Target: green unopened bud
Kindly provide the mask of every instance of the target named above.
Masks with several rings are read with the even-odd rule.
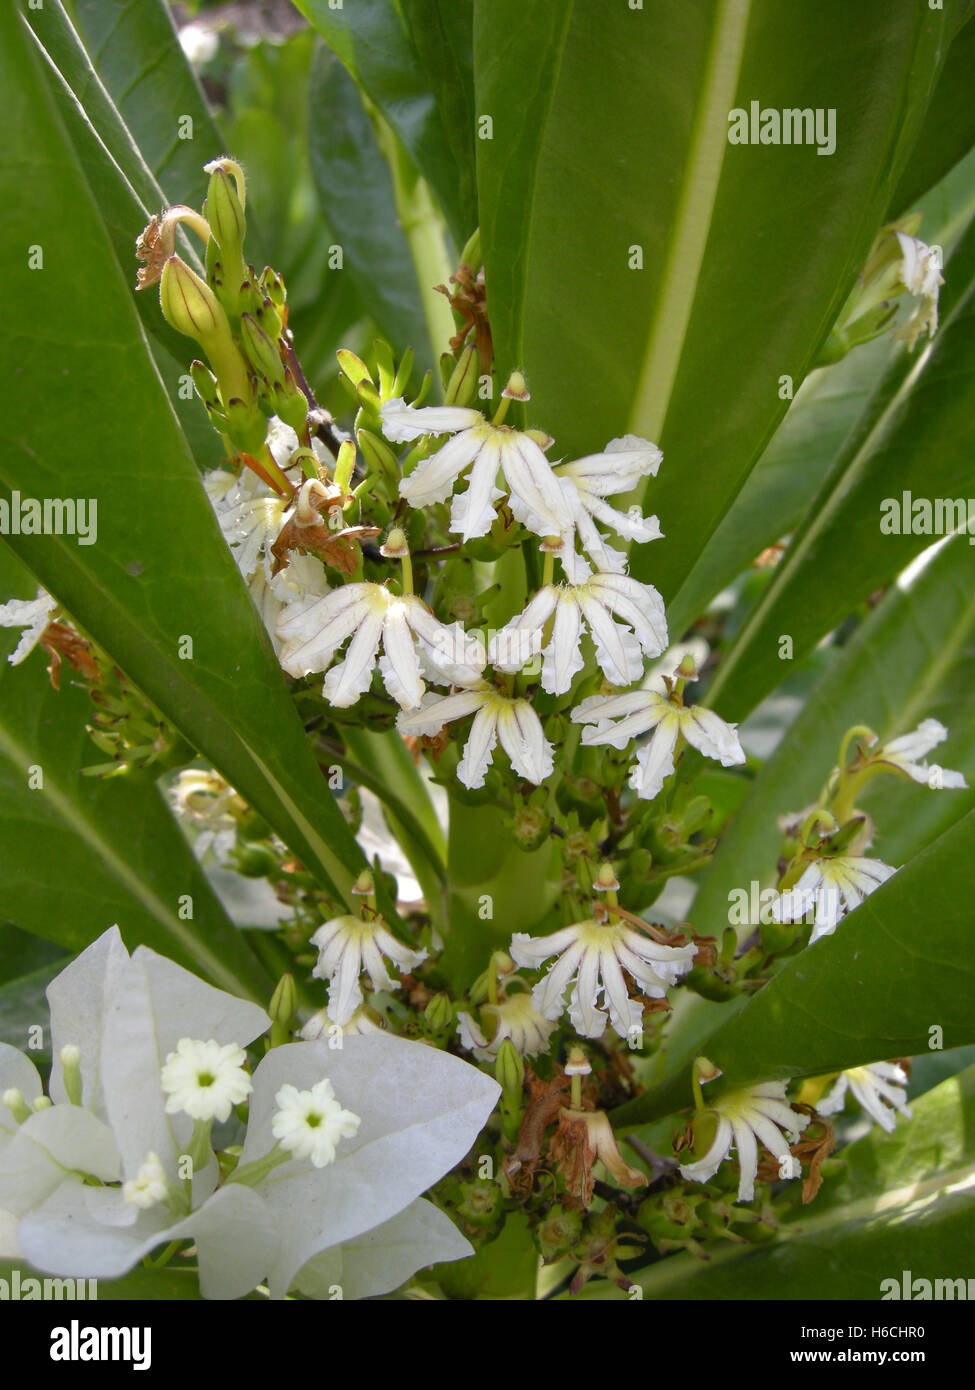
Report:
[[[276,414],[297,433],[302,435],[306,426],[308,414],[308,401],[304,393],[299,387],[290,365],[285,366],[283,384],[274,393],[273,398]]]
[[[200,359],[194,359],[190,365],[190,372],[194,386],[200,399],[209,407],[220,409],[216,378]]]
[[[16,1124],[22,1124],[30,1117],[31,1111],[24,1099],[23,1095],[19,1088],[8,1088],[0,1097],[0,1102],[10,1113]]]
[[[272,995],[268,1012],[272,1020],[270,1043],[271,1048],[290,1042],[297,1006],[297,993],[294,978],[290,972],[286,972],[279,981]]]
[[[502,1089],[503,1095],[507,1104],[520,1104],[521,1100],[525,1073],[524,1062],[510,1038],[506,1038],[502,1042],[497,1054],[495,1064],[495,1076]]]
[[[454,367],[445,391],[445,405],[466,407],[474,397],[478,383],[479,359],[475,345],[468,345],[462,352]]]
[[[165,318],[178,331],[191,337],[203,347],[215,372],[224,401],[234,396],[246,400],[251,394],[245,363],[234,343],[226,313],[210,287],[177,256],[173,255],[165,262],[160,279],[160,305]]]
[[[397,457],[387,444],[371,431],[360,428],[357,433],[357,440],[367,467],[367,471],[385,478],[394,488],[398,489],[400,469]]]
[[[336,354],[341,370],[353,386],[357,387],[363,381],[371,385],[373,384],[372,378],[368,368],[362,359],[350,349],[338,349]]]
[[[245,312],[241,318],[241,342],[247,358],[253,368],[268,386],[279,390],[284,384],[284,366],[278,349],[251,314]]]
[[[414,363],[414,353],[412,347],[407,347],[402,356],[392,386],[392,396],[397,397],[403,396],[409,383],[412,374]]]
[[[392,347],[385,339],[375,339],[374,344],[374,351],[379,377],[379,387],[381,395],[384,401],[394,394],[392,389],[395,376]]]
[[[344,440],[340,446],[335,466],[334,479],[336,485],[344,496],[348,494],[350,488],[356,460],[356,451],[355,444],[350,440]]]
[[[683,836],[685,840],[698,831],[704,828],[712,817],[712,806],[709,798],[702,795],[691,798],[681,815],[681,827]]]
[[[424,1010],[423,1018],[431,1033],[438,1033],[448,1028],[452,1024],[454,1016],[454,1007],[449,995],[444,992],[438,992],[433,995]]]
[[[81,1050],[76,1044],[65,1044],[60,1050],[59,1056],[62,1067],[62,1079],[68,1101],[72,1104],[80,1106],[82,1102],[82,1079],[80,1067],[81,1059]]]
[[[219,245],[223,279],[222,300],[230,313],[237,313],[239,286],[245,275],[243,248],[246,225],[242,200],[236,188],[243,189],[243,176],[238,165],[232,161],[218,160],[205,166],[210,176],[204,211],[210,226],[213,237]],[[229,176],[227,166],[231,166],[235,171],[236,189]]]
[[[244,453],[256,455],[264,443],[267,430],[267,420],[254,402],[237,397],[233,397],[228,400],[226,407],[227,433],[234,445]]]
[[[238,851],[234,861],[236,869],[241,875],[251,878],[262,878],[270,876],[280,867],[279,858],[270,845],[251,842],[247,844]]]

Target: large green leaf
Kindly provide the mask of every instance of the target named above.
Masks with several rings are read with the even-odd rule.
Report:
[[[889,213],[891,219],[909,211],[917,200],[932,187],[975,146],[975,106],[971,98],[972,73],[975,68],[975,26],[969,5],[969,14],[951,45],[914,150],[892,197]]]
[[[925,1291],[909,1281],[966,1278],[971,1267],[975,1195],[972,1174],[975,1161],[975,1068],[969,1067],[914,1102],[911,1121],[899,1120],[895,1132],[886,1135],[878,1126],[842,1152],[843,1173],[829,1179],[812,1204],[790,1210],[773,1244],[759,1248],[727,1244],[710,1251],[707,1262],[687,1253],[669,1257],[634,1277],[645,1297],[659,1300],[782,1299],[877,1300],[893,1291],[883,1280],[895,1279],[904,1298],[903,1271],[916,1298]],[[627,1297],[610,1284],[601,1281],[585,1287],[581,1297],[602,1300]]]
[[[762,597],[752,610],[722,663],[707,697],[727,718],[742,718],[781,678],[779,638],[790,635],[796,659],[806,653],[858,603],[897,575],[934,538],[931,531],[911,530],[910,500],[900,534],[881,531],[891,501],[900,506],[905,492],[932,503],[938,499],[968,499],[973,490],[972,450],[975,434],[975,230],[973,222],[947,265],[942,324],[932,343],[911,355],[902,349],[837,458]]]
[[[447,123],[457,116],[452,102],[442,110],[414,45],[412,36],[397,0],[360,0],[341,8],[331,7],[327,0],[296,0],[297,6],[329,44],[399,138],[436,195],[459,251],[475,228],[477,222],[471,173],[462,153],[467,142],[448,131]],[[444,95],[444,83],[437,81],[439,94]],[[452,22],[448,24],[452,34],[456,25]]]
[[[399,351],[412,344],[426,367],[432,364],[425,317],[410,250],[397,217],[391,173],[377,143],[373,128],[354,82],[340,62],[322,45],[315,59],[309,93],[309,154],[314,182],[324,216],[343,253],[343,269],[333,273],[349,276],[362,302],[382,332]]]
[[[478,0],[475,12],[476,110],[494,117],[493,140],[478,141],[478,187],[489,309],[502,370],[518,364],[528,372],[534,422],[553,432],[563,453],[589,452],[628,429],[658,441],[666,460],[649,493],[667,540],[634,553],[633,570],[672,597],[741,486],[787,407],[779,392],[783,375],[798,386],[854,279],[918,131],[941,59],[950,3],[944,12],[871,0],[852,8],[839,0],[783,6],[775,0],[727,0],[684,6],[553,6],[545,0]],[[836,154],[819,156],[816,148],[729,144],[729,112],[759,100],[762,108],[835,110]],[[642,269],[632,269],[635,248],[642,249]]]
[[[927,1050],[933,1026],[942,1029],[940,1041],[947,1049],[975,1041],[975,1021],[971,1006],[975,969],[970,948],[971,920],[967,894],[975,845],[975,809],[895,875],[836,928],[836,932],[799,953],[737,1013],[706,1039],[706,1054],[723,1072],[722,1086],[830,1072],[891,1057],[913,1055]],[[630,1124],[658,1117],[690,1103],[690,1067],[616,1112],[619,1122]]]
[[[23,258],[9,276],[13,327],[3,342],[2,371],[15,388],[5,417],[0,480],[6,496],[94,498],[99,507],[97,544],[81,546],[73,535],[9,536],[10,543],[38,577],[186,736],[270,822],[305,864],[342,892],[363,860],[311,754],[263,628],[227,549],[147,350],[128,286],[114,262],[111,245],[16,12],[5,10],[0,28],[9,135],[0,158],[0,195],[7,201],[10,244],[23,246]],[[27,248],[43,248],[44,269],[29,269]],[[24,180],[22,149],[33,151],[32,178]]]
[[[201,166],[224,152],[223,141],[177,37],[167,5],[161,0],[73,0],[72,10],[77,28],[99,75],[143,155],[170,202],[200,206],[206,193],[207,178]]]

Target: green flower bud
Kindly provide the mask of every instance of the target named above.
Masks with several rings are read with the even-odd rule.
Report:
[[[283,383],[273,394],[273,402],[276,414],[297,433],[302,433],[306,425],[308,413],[308,400],[298,385],[290,366],[285,366]]]
[[[220,405],[216,379],[204,363],[195,358],[190,365],[190,372],[197,394],[207,407],[220,409]]]
[[[510,1038],[506,1038],[501,1044],[495,1062],[495,1076],[501,1086],[506,1103],[515,1103],[520,1107],[522,1096],[525,1071],[524,1062]]]
[[[267,420],[255,403],[238,397],[233,397],[228,400],[226,408],[227,432],[234,445],[241,451],[252,455],[257,453],[264,443],[267,431]]]
[[[395,492],[398,488],[400,476],[400,467],[397,457],[387,444],[374,433],[361,428],[357,433],[357,440],[369,473],[377,474],[390,483]]]
[[[355,444],[350,440],[344,440],[340,446],[335,466],[334,477],[335,484],[339,487],[343,495],[348,493],[351,483],[356,461],[356,451]]]
[[[214,161],[206,167],[210,177],[204,211],[211,228],[212,236],[219,245],[224,287],[221,297],[229,312],[237,313],[239,286],[244,277],[243,245],[246,223],[241,199],[228,174],[226,166],[232,161]],[[238,183],[241,187],[243,180],[241,173]],[[232,166],[239,174],[239,166]]]
[[[465,407],[473,400],[478,383],[479,363],[478,353],[475,346],[469,344],[462,352],[453,369],[445,391],[445,405]]]
[[[347,378],[354,388],[364,381],[370,385],[374,384],[368,368],[359,356],[348,349],[338,349],[336,354],[341,371]]]
[[[246,357],[257,374],[261,378],[272,388],[278,389],[284,386],[284,366],[278,349],[251,314],[245,312],[241,318],[241,341]]]
[[[270,1043],[271,1048],[290,1042],[292,1029],[297,1007],[297,993],[294,978],[290,972],[286,972],[279,981],[272,995],[268,1012],[272,1020]]]
[[[279,858],[269,844],[250,843],[238,851],[235,860],[237,871],[243,876],[253,878],[261,878],[269,876],[279,868]]]
[[[160,279],[160,305],[165,318],[178,331],[193,338],[205,351],[216,374],[222,397],[226,401],[232,396],[247,400],[251,394],[245,362],[234,343],[226,313],[209,286],[177,256],[173,254],[165,262]]]
[[[425,1009],[423,1017],[431,1033],[438,1033],[448,1028],[452,1024],[454,1016],[454,1005],[448,994],[444,992],[438,992],[432,996]]]

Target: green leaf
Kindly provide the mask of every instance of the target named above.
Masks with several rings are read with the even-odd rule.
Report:
[[[411,344],[428,366],[432,364],[425,317],[409,247],[397,219],[392,178],[355,84],[342,65],[323,44],[316,55],[309,92],[309,151],[312,173],[321,208],[336,243],[342,247],[343,269],[332,273],[347,276],[382,333],[400,350]]]
[[[202,92],[179,43],[167,5],[161,0],[73,0],[74,21],[96,69],[151,170],[170,202],[200,207],[206,194],[207,177],[201,166],[224,152],[224,141],[211,115]]]
[[[6,660],[20,634],[2,629],[0,680],[0,795],[5,811],[0,827],[0,858],[4,865],[4,910],[18,926],[73,953],[81,950],[116,923],[130,949],[143,943],[211,979],[219,987],[263,1001],[273,986],[231,924],[149,773],[103,779],[79,776],[80,768],[102,760],[85,731],[94,709],[85,691],[71,679],[65,662],[59,692],[50,687],[43,651],[37,648],[22,664],[12,668]],[[18,564],[15,579],[9,551],[3,546],[0,563],[4,592],[34,596]]]
[[[14,389],[5,419],[0,481],[6,496],[94,499],[98,505],[98,544],[82,545],[71,535],[11,535],[8,540],[42,582],[198,749],[274,827],[304,863],[341,894],[350,884],[363,859],[316,765],[262,625],[222,537],[148,353],[128,288],[114,263],[110,243],[15,13],[4,11],[2,67],[12,139],[0,155],[0,193],[9,203],[9,243],[25,249],[10,277],[12,331],[5,337],[0,366]],[[34,176],[25,182],[16,149],[27,138],[35,153]],[[43,247],[44,269],[28,269],[27,247]]]
[[[843,1173],[828,1180],[810,1206],[792,1208],[772,1244],[759,1248],[727,1244],[710,1251],[707,1263],[687,1253],[668,1257],[632,1277],[648,1299],[665,1300],[762,1299],[877,1300],[894,1292],[886,1280],[895,1280],[903,1299],[903,1274],[930,1282],[966,1276],[970,1268],[972,1223],[975,1218],[975,1188],[971,1182],[975,1152],[975,1067],[970,1067],[912,1103],[913,1120],[899,1120],[892,1135],[876,1127],[842,1152]],[[600,1281],[583,1289],[582,1298],[603,1300],[627,1297],[612,1286]],[[940,1297],[967,1296],[952,1287]]]
[[[975,144],[975,107],[971,99],[972,72],[975,67],[975,23],[970,13],[950,47],[915,147],[891,199],[888,221],[910,211],[915,202],[956,165]]]
[[[826,1073],[893,1057],[914,1055],[927,1049],[931,1027],[940,1026],[947,1049],[975,1041],[971,1001],[975,975],[970,948],[971,925],[967,891],[975,842],[974,809],[873,894],[829,936],[800,952],[736,1014],[706,1038],[706,1056],[722,1070],[722,1087]],[[614,1120],[629,1125],[665,1114],[690,1102],[690,1067],[614,1113]]]
[[[851,607],[893,579],[937,535],[929,518],[926,530],[912,529],[911,502],[896,534],[882,531],[891,507],[917,488],[931,511],[935,500],[961,498],[963,516],[967,511],[975,427],[975,233],[973,222],[947,265],[942,324],[932,343],[911,354],[902,349],[847,441],[792,540],[769,585],[743,625],[708,691],[707,701],[732,720],[743,717],[780,680],[779,635],[790,634],[797,660],[849,613]]]
[[[445,119],[417,53],[397,0],[360,0],[341,9],[330,8],[327,0],[296,0],[297,7],[320,33],[400,139],[437,198],[458,248],[462,247],[477,223],[469,169],[458,164],[459,143],[447,130]]]
[[[667,540],[633,553],[633,572],[672,598],[742,485],[786,409],[779,392],[783,375],[799,385],[853,282],[915,138],[942,54],[946,13],[873,1],[855,7],[833,0],[811,6],[783,6],[775,0],[726,0],[709,6],[553,6],[545,0],[478,0],[475,11],[476,110],[494,115],[493,140],[478,141],[478,184],[489,310],[502,372],[515,364],[527,370],[534,423],[551,431],[566,456],[601,448],[628,429],[659,442],[666,461],[648,493]],[[762,108],[836,110],[836,153],[820,157],[816,148],[729,144],[729,112],[759,99]]]

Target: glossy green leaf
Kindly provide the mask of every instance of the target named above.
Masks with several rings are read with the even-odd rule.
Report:
[[[441,111],[397,0],[361,0],[338,9],[330,6],[327,0],[296,0],[297,6],[320,33],[395,132],[436,195],[459,250],[477,225],[469,169],[458,164],[459,145],[447,129],[446,119],[453,119],[453,108]]]
[[[975,144],[975,108],[971,92],[972,74],[975,69],[975,23],[969,6],[969,15],[952,42],[913,152],[891,199],[889,214],[891,219],[909,211],[921,196],[938,182]]]
[[[423,308],[409,247],[397,219],[392,178],[355,84],[340,62],[323,45],[315,59],[309,93],[309,151],[312,173],[322,212],[343,254],[343,269],[332,273],[349,277],[360,299],[380,330],[400,352],[411,344],[428,366],[432,363]]]
[[[224,152],[224,143],[191,67],[183,54],[167,5],[161,0],[73,0],[73,18],[93,63],[139,149],[170,202],[200,206],[206,193],[207,177],[201,166]]]
[[[972,452],[975,440],[975,222],[947,264],[941,326],[933,341],[910,355],[905,349],[898,355],[835,462],[762,597],[748,617],[709,689],[708,699],[726,718],[739,719],[781,679],[779,636],[789,634],[796,659],[808,651],[858,603],[892,579],[943,530],[932,533],[934,501],[960,498],[964,517],[972,491]],[[912,498],[927,499],[929,515],[925,531],[913,519]],[[883,532],[894,504],[904,515],[894,517],[900,533]]]
[[[6,661],[20,634],[3,629],[0,653],[0,797],[5,811],[0,825],[0,861],[4,866],[4,911],[22,928],[69,951],[78,952],[116,923],[130,948],[143,943],[211,979],[217,986],[263,1000],[273,986],[231,924],[149,773],[101,779],[80,775],[80,769],[104,760],[85,732],[94,710],[86,692],[71,679],[70,666],[62,664],[60,691],[52,688],[45,669],[47,655],[39,648],[15,668]],[[5,596],[33,597],[33,588],[4,546],[0,561]]]
[[[493,140],[478,141],[478,186],[489,308],[501,368],[523,366],[532,390],[532,422],[551,431],[565,456],[597,449],[628,429],[660,443],[666,460],[648,493],[667,539],[633,553],[632,570],[672,598],[740,488],[785,411],[781,377],[798,386],[853,281],[915,139],[942,55],[947,12],[869,2],[782,6],[775,0],[731,0],[688,6],[553,6],[542,0],[479,0],[475,12],[476,110],[493,114]],[[819,155],[816,147],[729,144],[729,111],[762,108],[835,110],[836,154]]]
[[[942,1283],[940,1295],[933,1281],[966,1280],[970,1270],[975,1200],[972,1172],[975,1159],[975,1068],[970,1067],[913,1102],[913,1119],[899,1121],[892,1135],[876,1127],[842,1152],[843,1172],[830,1178],[810,1206],[793,1206],[773,1243],[761,1248],[727,1244],[710,1251],[708,1262],[684,1253],[663,1259],[634,1278],[647,1298],[656,1300],[779,1299],[875,1301],[894,1292],[887,1280],[895,1280],[902,1300],[906,1283],[916,1299],[926,1291],[913,1280],[928,1280],[927,1297],[969,1297],[968,1289]],[[603,1281],[585,1287],[583,1298],[602,1300],[626,1298],[624,1293]],[[850,1343],[810,1341],[804,1347],[841,1349]],[[890,1342],[890,1350],[905,1350],[906,1342]]]
[[[92,498],[98,505],[98,544],[83,546],[71,535],[9,536],[10,543],[38,577],[198,749],[276,829],[307,866],[342,892],[363,860],[311,754],[263,628],[226,546],[145,346],[129,287],[114,264],[110,242],[16,15],[4,12],[2,66],[11,139],[0,156],[0,190],[9,207],[9,242],[23,247],[22,259],[10,273],[13,330],[5,338],[1,365],[6,380],[16,384],[4,422],[5,440],[0,476],[5,496]],[[35,176],[25,185],[16,151],[27,140],[36,153]],[[30,246],[43,248],[44,269],[28,268]]]
[[[836,932],[790,958],[778,974],[706,1040],[706,1055],[723,1071],[722,1086],[825,1073],[892,1057],[915,1055],[927,1049],[933,1027],[942,1029],[940,1040],[947,1049],[975,1041],[975,1018],[970,1009],[975,973],[970,947],[971,923],[967,891],[975,845],[975,809],[909,863],[838,925]],[[690,1103],[690,1067],[614,1113],[620,1123],[630,1124],[654,1118]]]

